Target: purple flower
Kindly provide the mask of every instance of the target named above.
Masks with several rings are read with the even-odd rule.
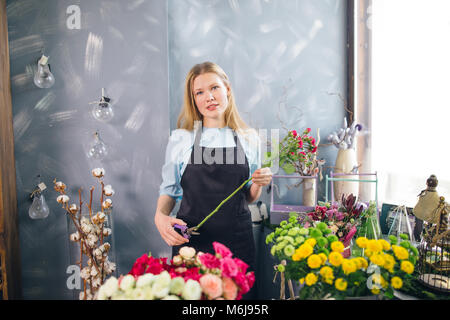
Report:
[[[326,213],[328,219],[331,220],[332,220],[334,214],[334,210],[327,210]]]
[[[341,221],[343,220],[345,216],[343,215],[345,214],[339,211],[337,213],[336,211],[335,217],[336,215],[336,219],[337,221]]]

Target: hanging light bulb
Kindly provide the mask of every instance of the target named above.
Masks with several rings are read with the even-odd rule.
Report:
[[[52,87],[55,82],[55,79],[53,75],[50,70],[50,67],[48,63],[48,59],[49,58],[44,55],[42,55],[42,56],[38,62],[38,68],[34,76],[34,82],[37,87],[42,88],[48,88]]]
[[[105,97],[104,88],[102,88],[102,97],[99,103],[95,103],[92,113],[95,119],[96,119],[103,122],[107,122],[111,120],[113,118],[114,114],[113,110],[110,103],[110,98]]]
[[[98,133],[99,132],[95,132],[94,137],[94,142],[92,143],[88,152],[88,157],[100,160],[104,158],[107,154],[108,153],[106,144],[103,142]]]
[[[49,215],[50,211],[45,199],[45,198],[42,192],[46,189],[46,185],[42,182],[40,182],[37,187],[37,189],[32,192],[31,196],[33,200],[32,204],[29,209],[29,214],[30,218],[35,219],[44,219]],[[39,175],[38,178],[40,177]]]

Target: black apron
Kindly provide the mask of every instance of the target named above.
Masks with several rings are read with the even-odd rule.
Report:
[[[194,146],[191,155],[190,161],[187,165],[181,179],[181,186],[183,190],[183,196],[177,218],[181,219],[187,223],[188,227],[196,226],[249,177],[249,165],[244,151],[234,130],[235,148],[208,148],[199,146],[202,129],[196,131]],[[212,245],[214,241],[224,244],[232,251],[233,257],[237,257],[249,265],[248,271],[255,271],[255,247],[251,217],[246,198],[246,189],[244,186],[198,229],[199,235],[193,235],[185,246],[189,246],[203,252],[215,253]],[[172,247],[172,256],[177,255],[182,245]],[[220,159],[221,151],[223,156],[223,161],[215,161],[211,157],[216,155]],[[193,157],[195,152],[197,156]]]

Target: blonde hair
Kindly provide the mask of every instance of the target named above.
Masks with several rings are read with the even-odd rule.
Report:
[[[193,83],[197,76],[207,73],[214,73],[219,76],[229,90],[228,99],[228,105],[224,115],[225,125],[236,131],[240,132],[244,129],[248,129],[249,128],[239,115],[237,107],[235,103],[234,95],[228,77],[221,67],[214,63],[210,62],[203,62],[192,67],[186,77],[184,91],[184,100],[181,112],[180,112],[177,123],[177,128],[185,129],[190,131],[194,129],[194,121],[203,121],[203,117],[200,112],[199,112],[194,99],[193,90]]]

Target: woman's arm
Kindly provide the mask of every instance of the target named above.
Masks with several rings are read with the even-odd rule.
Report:
[[[271,168],[265,167],[267,168],[262,168],[255,170],[255,171],[252,175],[252,179],[253,183],[251,186],[247,196],[247,200],[250,204],[251,203],[257,200],[260,196],[262,191],[262,187],[268,185],[271,181],[272,177],[272,173],[270,169]]]
[[[156,227],[164,240],[169,246],[179,245],[185,243],[190,241],[183,237],[173,229],[173,224],[187,225],[184,221],[169,216],[175,205],[175,201],[172,197],[163,194],[158,198],[157,207],[154,219]]]
[[[248,203],[252,203],[259,199],[260,196],[262,191],[262,187],[253,183],[250,187],[250,189],[247,195],[247,199]]]

